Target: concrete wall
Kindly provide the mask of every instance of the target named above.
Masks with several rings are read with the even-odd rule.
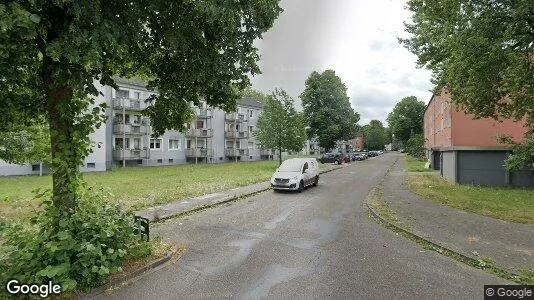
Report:
[[[443,152],[441,153],[442,157],[441,160],[440,169],[441,175],[449,180],[453,181],[457,181],[456,170],[457,162],[456,160],[457,158],[454,151],[446,151],[448,152]]]

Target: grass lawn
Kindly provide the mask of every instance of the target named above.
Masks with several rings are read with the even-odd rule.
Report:
[[[426,172],[431,171],[433,170],[429,168],[425,168],[426,160],[413,157],[409,155],[406,156],[407,167],[407,171],[412,172]]]
[[[505,187],[485,187],[469,185],[458,185],[447,181],[436,174],[411,174],[408,179],[410,188],[412,191],[426,199],[433,201],[463,210],[504,220],[522,223],[534,224],[534,189]]]
[[[112,200],[123,202],[126,210],[137,210],[186,198],[220,191],[239,186],[243,186],[268,180],[278,165],[278,160],[273,161],[265,161],[194,165],[190,164],[172,166],[150,167],[135,167],[119,168],[112,171],[103,172],[85,173],[84,178],[90,186],[103,187],[112,193]],[[39,188],[51,188],[51,176],[32,176],[0,177],[0,216],[8,219],[30,217],[38,208],[38,202],[33,199],[32,190]],[[321,169],[333,167],[319,164]]]

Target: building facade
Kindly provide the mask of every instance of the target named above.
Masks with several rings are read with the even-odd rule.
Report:
[[[442,176],[454,182],[484,185],[495,185],[534,186],[534,171],[528,170],[510,172],[505,169],[504,162],[510,152],[510,146],[498,143],[498,137],[504,135],[509,136],[516,141],[521,141],[526,133],[525,121],[515,122],[511,120],[496,120],[488,118],[476,119],[453,104],[447,91],[443,90],[438,94],[433,95],[426,109],[424,117],[424,133],[426,153],[433,169],[439,170]]]
[[[109,86],[95,85],[102,94],[95,98],[95,105],[107,103],[107,119],[105,124],[91,134],[91,139],[94,143],[91,153],[80,167],[80,171],[104,171],[116,166],[155,166],[191,163],[216,163],[232,161],[250,161],[276,158],[271,150],[263,149],[253,136],[263,106],[262,102],[251,99],[238,100],[237,111],[229,113],[205,105],[193,108],[195,116],[184,132],[169,130],[159,137],[152,137],[150,118],[142,115],[142,110],[149,105],[145,100],[155,93],[146,89],[144,82],[132,79],[114,78],[119,88],[116,90]],[[0,176],[40,174],[40,163],[21,165],[11,164],[0,160]],[[44,173],[50,172],[45,166]]]

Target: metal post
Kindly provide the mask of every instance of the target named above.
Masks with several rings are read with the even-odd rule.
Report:
[[[123,157],[122,161],[123,169],[125,166],[125,148],[126,144],[125,139],[126,138],[125,131],[125,98],[121,99],[122,107],[122,121],[123,129],[122,127],[123,134],[123,138],[122,143],[123,141],[122,150],[122,157]]]

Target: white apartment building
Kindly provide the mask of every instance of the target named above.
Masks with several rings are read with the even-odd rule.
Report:
[[[216,163],[232,161],[251,161],[265,159],[276,159],[271,150],[262,149],[253,134],[264,103],[251,99],[240,99],[235,112],[227,113],[221,110],[208,107],[194,108],[196,116],[187,126],[187,130],[183,133],[171,130],[156,138],[151,137],[150,118],[141,115],[141,111],[148,105],[145,101],[153,92],[146,90],[143,81],[130,79],[114,78],[119,88],[116,90],[109,86],[103,86],[95,83],[102,95],[96,98],[95,105],[105,102],[108,106],[106,123],[90,135],[94,144],[93,151],[85,160],[84,164],[80,166],[80,171],[105,171],[114,166],[154,166],[193,163]],[[17,165],[0,160],[0,176],[39,174],[40,166],[39,161],[33,164]],[[45,166],[44,173],[49,171]]]

